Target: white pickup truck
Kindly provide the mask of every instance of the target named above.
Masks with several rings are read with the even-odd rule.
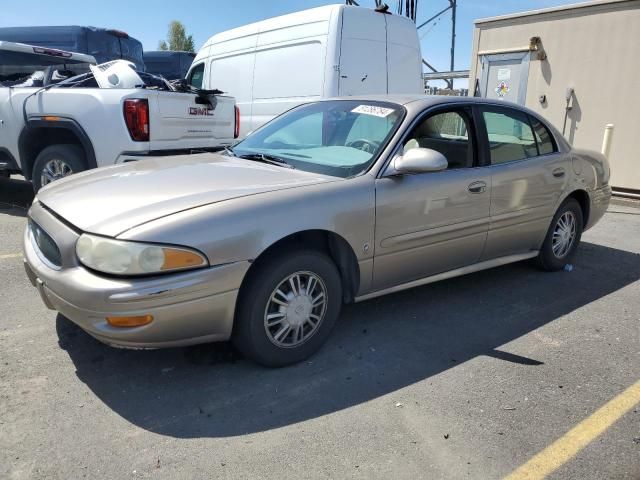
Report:
[[[191,89],[184,85],[175,86],[159,78],[136,71],[123,60],[95,66],[92,56],[0,41],[0,176],[19,172],[32,182],[36,191],[49,182],[78,171],[154,156],[220,149],[233,143],[239,132],[239,115],[234,98],[214,92]],[[83,68],[90,72],[75,76]]]

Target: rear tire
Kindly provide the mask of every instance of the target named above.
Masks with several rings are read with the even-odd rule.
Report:
[[[339,315],[342,302],[342,291],[341,278],[335,264],[325,254],[310,250],[297,250],[271,256],[251,273],[239,297],[232,340],[237,349],[251,360],[268,367],[280,367],[296,363],[306,359],[318,350],[328,337]]]
[[[583,229],[583,215],[582,210],[578,202],[573,198],[568,198],[561,205],[554,216],[537,259],[537,263],[540,268],[549,271],[556,271],[560,270],[571,261],[578,247],[581,237]]]
[[[87,166],[83,149],[76,145],[67,144],[49,146],[43,149],[38,155],[34,164],[32,175],[32,182],[35,193],[45,185],[51,182],[75,173],[86,170]]]

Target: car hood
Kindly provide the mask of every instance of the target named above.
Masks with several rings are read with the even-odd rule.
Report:
[[[205,205],[241,197],[308,185],[336,181],[337,178],[221,155],[208,153],[185,156],[158,157],[85,172],[55,182],[40,190],[37,196],[38,201],[66,221],[82,231],[114,237],[136,226],[171,214]]]

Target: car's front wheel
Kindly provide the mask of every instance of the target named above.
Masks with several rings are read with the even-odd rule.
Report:
[[[323,253],[306,250],[300,250],[274,256],[258,264],[243,287],[237,308],[233,339],[234,345],[248,358],[265,366],[279,367],[299,362],[307,358],[317,351],[329,335],[338,317],[342,302],[341,278],[335,264]]]
[[[561,269],[570,262],[576,251],[580,241],[583,228],[583,216],[581,207],[575,199],[569,198],[560,206],[551,223],[544,242],[537,259],[540,266],[544,269],[550,271],[556,271]]]

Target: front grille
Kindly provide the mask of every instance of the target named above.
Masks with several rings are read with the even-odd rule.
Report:
[[[30,228],[32,238],[40,254],[53,266],[57,268],[60,268],[62,264],[60,251],[52,237],[48,234],[35,222],[31,219],[29,219],[29,230]]]

